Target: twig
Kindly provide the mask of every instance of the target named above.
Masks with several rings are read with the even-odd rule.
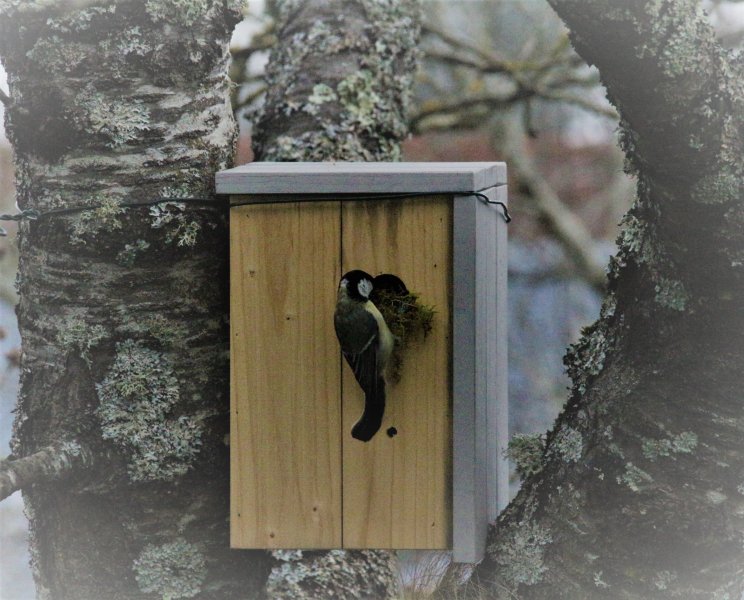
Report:
[[[518,180],[527,190],[532,198],[544,222],[562,245],[584,279],[597,290],[603,292],[606,286],[606,275],[604,267],[591,252],[594,242],[591,235],[583,223],[561,200],[549,184],[538,171],[518,142],[514,141],[506,146],[507,162],[516,174]]]
[[[503,108],[524,100],[534,95],[534,90],[527,88],[521,88],[509,95],[499,96],[482,96],[474,98],[470,98],[460,99],[453,102],[447,102],[425,109],[413,116],[410,122],[410,128],[412,132],[419,132],[426,128],[420,125],[425,120],[440,116],[453,115],[469,109],[492,109]]]
[[[77,442],[66,441],[50,445],[31,455],[17,459],[0,461],[0,500],[4,499],[16,491],[36,483],[61,479],[75,472],[90,467],[93,461],[93,456],[91,451]]]
[[[449,45],[455,48],[460,48],[472,53],[484,61],[495,72],[511,73],[515,70],[513,64],[507,61],[502,60],[479,47],[457,38],[442,30],[430,24],[424,24],[422,27],[422,33],[429,33],[436,36]]]
[[[611,107],[604,107],[596,104],[584,98],[561,92],[553,91],[538,90],[536,93],[541,98],[547,100],[561,102],[574,105],[585,110],[613,120],[619,120],[619,114]]]

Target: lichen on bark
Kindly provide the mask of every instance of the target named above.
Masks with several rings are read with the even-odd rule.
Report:
[[[137,558],[144,573],[147,544],[162,549],[180,539],[197,540],[204,560],[197,579],[159,592],[184,597],[233,597],[258,594],[265,580],[269,560],[261,553],[231,551],[227,544],[228,455],[224,440],[228,428],[226,294],[227,253],[225,212],[206,205],[168,206],[169,217],[150,215],[149,206],[132,205],[176,196],[212,199],[215,170],[231,166],[236,132],[229,101],[230,84],[226,76],[229,34],[241,16],[239,3],[207,0],[87,0],[83,2],[0,2],[0,54],[7,71],[12,102],[6,110],[6,130],[14,146],[18,205],[39,211],[76,209],[21,223],[18,315],[24,350],[13,451],[24,457],[62,437],[79,439],[98,458],[88,470],[62,481],[35,486],[24,493],[30,516],[33,569],[39,595],[58,599],[143,597],[132,568]],[[156,584],[140,574],[140,583],[147,589]]]
[[[620,138],[628,172],[637,177],[637,200],[623,224],[618,253],[610,262],[607,296],[599,319],[569,351],[565,360],[573,385],[565,408],[547,439],[542,465],[527,478],[514,503],[502,514],[490,537],[489,554],[476,569],[476,579],[488,587],[493,597],[536,599],[575,598],[740,597],[744,588],[740,566],[744,558],[740,533],[744,528],[744,517],[735,501],[744,468],[740,431],[744,424],[738,407],[744,382],[740,364],[744,361],[743,318],[744,276],[742,272],[744,172],[744,132],[730,124],[743,114],[741,61],[732,60],[719,45],[696,0],[617,3],[610,0],[548,0],[570,28],[573,45],[586,60],[598,67],[610,99],[621,115]],[[521,527],[526,541],[543,539],[530,533],[527,523],[551,535],[539,556],[540,580],[510,576],[507,556]]]
[[[371,0],[356,0],[342,4],[313,1],[284,7],[278,35],[282,42],[274,48],[266,73],[268,88],[266,100],[258,117],[254,139],[255,154],[263,160],[293,161],[304,160],[398,160],[400,156],[399,143],[408,134],[407,115],[417,58],[417,44],[419,32],[418,3],[414,0],[390,0],[382,3]]]

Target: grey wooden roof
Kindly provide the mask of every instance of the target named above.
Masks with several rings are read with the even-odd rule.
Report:
[[[506,183],[506,164],[498,162],[254,162],[216,173],[216,190],[218,194],[361,194],[423,192],[470,192],[479,191]]]

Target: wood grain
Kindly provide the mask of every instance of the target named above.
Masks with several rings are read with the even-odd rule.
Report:
[[[363,395],[347,365],[342,368],[343,442],[343,543],[345,548],[399,548],[438,549],[449,548],[451,541],[451,394],[450,355],[451,341],[450,304],[452,212],[450,198],[440,196],[401,200],[347,202],[342,203],[342,270],[363,269],[374,275],[387,271],[401,277],[410,289],[420,294],[421,300],[437,308],[432,334],[412,346],[405,355],[401,382],[388,388],[386,410],[382,428],[370,442],[364,443],[351,438],[350,430],[363,411]],[[385,433],[391,426],[399,432],[392,438]]]
[[[231,258],[231,546],[239,548],[336,548],[341,546],[341,449],[340,364],[332,317],[336,298],[336,283],[339,279],[340,207],[338,201],[307,204],[292,203],[244,206],[231,209],[230,230]]]

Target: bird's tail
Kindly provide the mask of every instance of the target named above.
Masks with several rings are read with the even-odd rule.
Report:
[[[365,406],[364,411],[360,419],[353,427],[351,433],[354,438],[364,442],[369,441],[377,432],[381,426],[385,408],[385,380],[379,376],[374,389],[365,394]]]

